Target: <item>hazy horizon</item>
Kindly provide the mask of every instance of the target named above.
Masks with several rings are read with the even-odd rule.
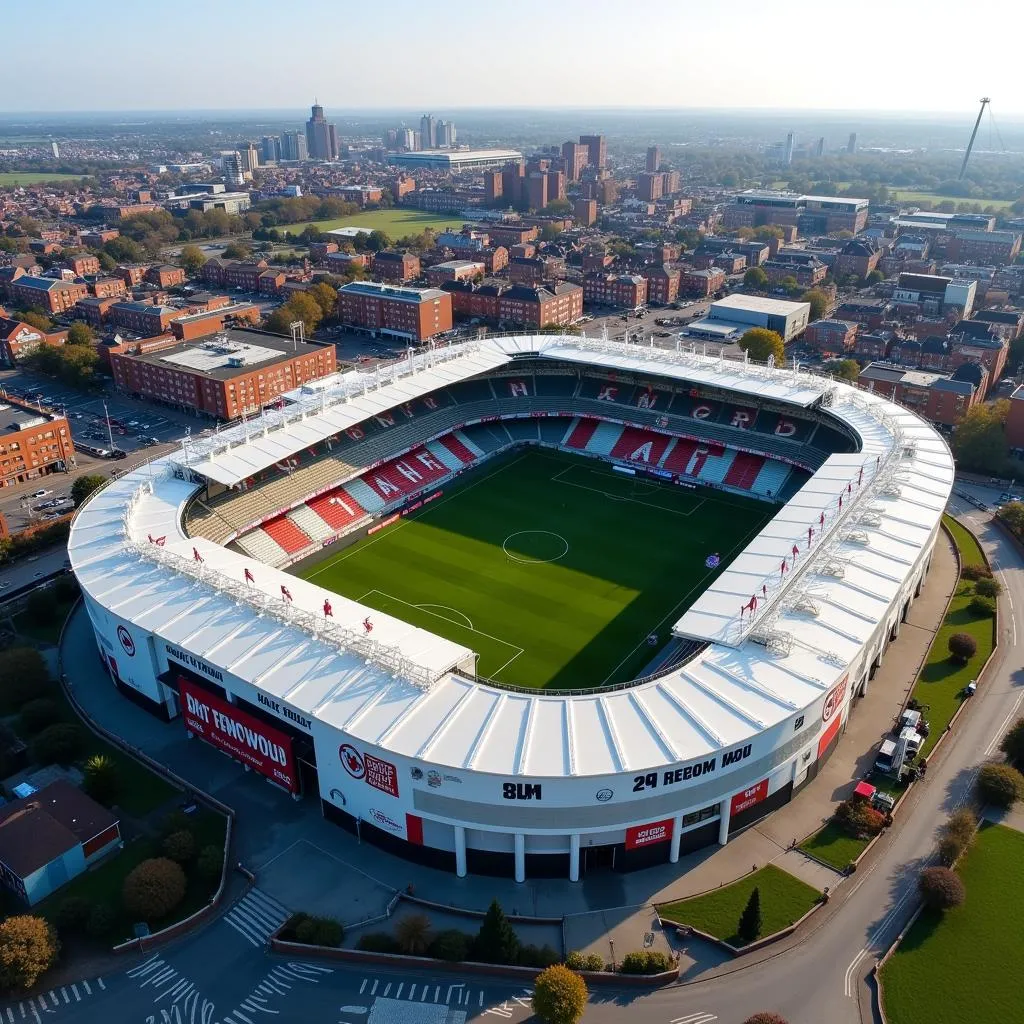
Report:
[[[713,8],[671,9],[642,0],[627,9],[593,0],[565,0],[556,8],[539,0],[520,0],[514,10],[438,8],[406,0],[393,0],[383,17],[375,9],[301,0],[284,8],[274,0],[253,0],[243,8],[182,0],[174,10],[175,35],[161,19],[125,21],[120,3],[49,0],[46,18],[70,30],[66,53],[89,70],[72,75],[40,73],[39,12],[24,4],[4,9],[5,59],[0,68],[0,105],[24,95],[25,109],[4,112],[4,116],[134,113],[287,112],[308,109],[314,98],[337,113],[439,110],[602,110],[858,113],[970,117],[983,94],[991,96],[997,117],[1024,116],[1024,100],[1015,63],[992,59],[987,46],[950,48],[950,17],[960,17],[950,1],[890,3],[867,0],[854,11],[824,8],[799,0],[780,9],[745,0]],[[1007,0],[978,0],[971,8],[971,24],[987,26],[982,42],[1001,21],[1009,28],[1019,16]],[[922,73],[935,53],[955,55],[955,75]]]

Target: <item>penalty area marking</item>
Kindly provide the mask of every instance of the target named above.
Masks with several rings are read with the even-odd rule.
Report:
[[[688,511],[681,511],[653,501],[649,501],[623,494],[616,494],[610,491],[597,487],[590,486],[565,478],[564,474],[568,473],[575,467],[567,466],[550,478],[554,482],[601,495],[609,500],[632,503],[656,509],[659,511],[686,518],[690,517],[702,507],[706,499],[700,498],[696,505]],[[660,484],[649,484],[655,490],[660,490]]]
[[[570,550],[569,542],[561,535],[553,531],[543,530],[524,530],[513,533],[504,539],[502,546],[503,552],[510,561],[527,565],[552,563],[564,558]],[[509,545],[515,538],[529,535],[536,535],[554,537],[563,544],[564,548],[559,554],[549,558],[541,558],[518,555],[509,550]]]
[[[433,608],[447,611],[461,618],[463,624],[475,632],[473,624],[469,617],[457,609],[442,604],[430,603],[423,603],[412,606],[425,611]],[[437,617],[447,618],[447,616],[440,615]],[[449,619],[449,621],[455,622],[458,620]]]

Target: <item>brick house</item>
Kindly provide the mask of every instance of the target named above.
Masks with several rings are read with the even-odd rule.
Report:
[[[815,349],[824,356],[845,356],[853,350],[859,325],[855,323],[836,319],[821,319],[808,325],[803,336],[803,341],[807,346]]]
[[[110,323],[145,337],[155,336],[166,332],[171,322],[183,314],[180,309],[134,301],[114,302],[107,311]]]
[[[100,267],[99,259],[95,256],[87,254],[77,254],[66,258],[62,261],[61,266],[71,271],[75,277],[84,277],[88,275],[99,274],[101,268]]]
[[[268,268],[268,263],[264,260],[253,262],[237,261],[229,262],[224,269],[224,287],[229,289],[233,288],[244,292],[253,293],[258,292],[260,275]]]
[[[118,300],[117,296],[102,297],[89,296],[76,302],[74,313],[95,328],[101,328],[107,321],[110,309]]]
[[[57,280],[23,275],[14,280],[10,287],[11,296],[15,303],[27,308],[37,307],[50,314],[61,313],[72,309],[77,301],[88,296],[88,286],[83,282]]]
[[[160,288],[169,288],[185,284],[186,277],[184,269],[167,264],[150,266],[145,274],[145,280]]]
[[[448,292],[436,289],[421,289],[395,286],[374,282],[352,282],[343,286],[338,293],[338,314],[342,322],[376,333],[383,333],[420,342],[452,329],[452,300]]]
[[[648,287],[646,278],[636,275],[624,274],[620,275],[610,274],[586,274],[583,280],[583,298],[585,303],[617,307],[627,309],[636,309],[646,303]]]
[[[537,328],[552,325],[566,326],[578,320],[583,315],[583,289],[578,285],[565,282],[545,286],[514,285],[501,293],[498,299],[498,319]]]
[[[116,268],[114,273],[122,279],[128,288],[133,288],[141,284],[144,280],[147,269],[146,265],[123,265]]]
[[[648,301],[652,304],[667,305],[675,301],[678,297],[680,289],[681,273],[679,269],[663,263],[646,268],[644,274],[648,284]]]
[[[876,241],[867,237],[861,237],[847,240],[835,261],[834,270],[837,277],[845,277],[851,275],[855,275],[862,280],[877,268],[882,254]]]
[[[421,275],[421,264],[418,256],[412,253],[389,250],[382,250],[374,255],[372,263],[372,272],[375,277],[384,281],[403,283],[414,280]]]
[[[96,277],[87,280],[87,286],[92,295],[97,298],[107,298],[125,296],[127,289],[124,281],[118,277]]]
[[[706,298],[714,294],[726,284],[726,274],[720,267],[710,267],[706,269],[689,269],[683,272],[680,282],[680,291],[688,295]]]

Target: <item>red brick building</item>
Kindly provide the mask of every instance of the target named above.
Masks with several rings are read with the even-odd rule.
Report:
[[[70,428],[65,418],[48,412],[43,412],[28,403],[5,396],[0,396],[0,487],[10,486],[58,471],[66,471],[75,465],[75,451]]]
[[[17,359],[29,353],[41,345],[46,344],[57,346],[64,344],[67,336],[67,330],[48,333],[16,319],[7,317],[0,310],[0,361],[12,367]]]
[[[124,281],[118,277],[97,277],[87,281],[88,289],[95,298],[117,298],[125,295],[127,290]]]
[[[108,319],[111,324],[145,337],[155,336],[166,332],[171,322],[182,315],[182,310],[143,302],[124,301],[113,303],[107,310]]]
[[[565,277],[565,264],[564,260],[551,257],[535,256],[533,257],[513,257],[509,260],[508,269],[509,279],[512,283],[530,285],[538,285]]]
[[[483,262],[468,260],[449,260],[434,265],[426,269],[426,276],[429,286],[439,288],[447,281],[473,280],[482,278],[486,272],[486,268]]]
[[[539,286],[513,285],[499,294],[497,316],[499,320],[512,322],[519,325],[538,328],[550,325],[566,326],[575,322],[583,315],[583,290],[580,286],[565,282],[551,285]]]
[[[116,268],[114,273],[122,279],[128,288],[134,288],[143,282],[147,269],[146,265],[124,265]]]
[[[980,384],[935,371],[910,370],[884,363],[871,363],[862,370],[857,382],[860,387],[891,399],[911,409],[930,421],[945,427],[953,427],[983,398],[986,381],[982,380]]]
[[[10,287],[11,296],[15,304],[27,308],[40,308],[45,313],[61,313],[72,309],[76,302],[88,295],[88,287],[84,282],[66,281],[24,275],[15,279]]]
[[[184,269],[167,264],[151,266],[145,273],[145,280],[160,288],[169,288],[185,284],[186,277]]]
[[[667,305],[677,300],[680,291],[681,273],[679,269],[664,264],[660,264],[645,269],[644,275],[648,283],[648,301],[653,304]]]
[[[588,227],[594,224],[597,219],[597,199],[587,198],[576,199],[573,205],[573,213],[574,219],[582,225]]]
[[[585,274],[583,281],[583,297],[585,303],[629,309],[635,309],[647,303],[648,291],[647,279],[638,275],[618,274]]]
[[[99,259],[95,256],[87,254],[78,254],[70,256],[63,260],[61,265],[72,272],[77,277],[84,277],[88,275],[99,274],[101,268],[100,267]]]
[[[293,344],[291,340],[259,331],[228,330],[199,345],[179,342],[148,347],[142,342],[111,353],[111,367],[116,385],[120,390],[138,397],[205,414],[223,420],[233,420],[244,414],[254,414],[281,394],[336,371],[336,359],[334,345]]]
[[[102,297],[89,296],[77,302],[75,306],[75,315],[81,317],[91,326],[95,328],[101,328],[107,321],[110,309],[118,300],[117,296]]]
[[[425,341],[452,328],[452,300],[448,292],[436,289],[420,289],[392,286],[374,282],[350,282],[338,291],[338,312],[342,323],[362,328],[375,333],[383,333],[419,342]]]
[[[726,279],[726,273],[719,267],[708,267],[710,268],[687,270],[681,275],[680,290],[687,295],[705,298],[711,296],[724,286]]]
[[[844,356],[854,349],[859,324],[836,319],[822,319],[812,323],[804,330],[803,341],[807,346],[815,349],[824,356]]]
[[[383,281],[404,283],[417,279],[421,273],[421,263],[419,257],[412,253],[387,250],[382,250],[374,255],[372,263],[372,272],[375,277]]]

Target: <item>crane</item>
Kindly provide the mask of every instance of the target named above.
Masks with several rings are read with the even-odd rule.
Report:
[[[958,178],[958,180],[962,180],[964,176],[971,153],[986,106],[991,102],[989,97],[983,97],[980,101],[981,106],[966,150]]]

